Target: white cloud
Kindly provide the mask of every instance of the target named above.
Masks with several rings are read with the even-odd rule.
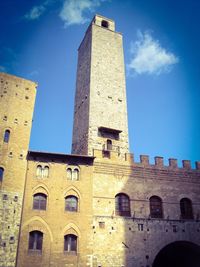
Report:
[[[128,69],[129,71],[133,71],[133,73],[141,74],[145,73],[150,74],[154,74],[158,75],[162,73],[169,72],[171,69],[172,65],[178,63],[179,59],[172,53],[167,51],[165,48],[161,47],[161,46],[158,40],[154,40],[149,32],[145,32],[144,34],[139,31],[138,34],[138,39],[135,43],[131,43],[131,54],[132,56],[130,64],[128,64]]]
[[[34,6],[25,16],[26,19],[29,20],[35,20],[39,18],[45,11],[46,8],[42,5],[38,6]]]
[[[53,3],[55,1],[53,0],[47,0],[42,4],[37,6],[33,6],[29,12],[24,15],[25,19],[30,20],[35,20],[40,18],[46,10],[46,7]]]
[[[94,9],[102,4],[100,3],[106,0],[65,0],[61,11],[59,15],[62,20],[64,21],[65,25],[65,27],[74,24],[83,24],[88,21],[88,20],[83,13],[88,11],[93,13]]]

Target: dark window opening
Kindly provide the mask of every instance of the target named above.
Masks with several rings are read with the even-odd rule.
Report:
[[[0,168],[0,182],[2,182],[4,174],[4,170],[1,166]]]
[[[70,235],[65,235],[64,238],[64,251],[71,252],[76,252],[77,250],[77,236],[76,236],[72,234],[68,234]]]
[[[105,127],[99,127],[98,130],[98,136],[105,137],[103,138],[108,138],[114,140],[112,139],[116,140],[119,140],[119,135],[122,131],[121,130],[113,129]]]
[[[39,231],[33,231],[29,233],[29,250],[36,250],[41,251],[42,249],[43,237],[43,233]]]
[[[103,20],[102,19],[101,25],[102,27],[107,28],[108,28],[108,24],[109,25],[107,21]]]
[[[47,195],[46,197],[46,195],[41,193],[38,193],[34,195],[33,198],[33,209],[40,210],[46,210]]]
[[[7,143],[9,142],[10,135],[10,131],[8,130],[6,130],[4,134],[4,142]]]
[[[69,197],[68,195],[65,199],[65,209],[66,211],[77,212],[78,210],[78,198],[74,196],[70,195]]]
[[[143,231],[144,229],[144,225],[142,224],[138,224],[138,229],[139,231]]]
[[[123,216],[131,216],[130,207],[130,202],[129,197],[125,194],[121,193],[115,196],[115,211],[116,215]]]
[[[104,150],[102,152],[102,157],[105,158],[110,158],[110,151]]]
[[[151,218],[163,218],[162,202],[161,198],[157,196],[152,196],[150,199],[150,214]]]
[[[181,215],[181,219],[193,219],[193,213],[192,204],[191,200],[187,198],[184,198],[180,200],[180,205]]]
[[[110,150],[108,151],[112,150],[112,141],[108,139],[107,142],[107,150]]]

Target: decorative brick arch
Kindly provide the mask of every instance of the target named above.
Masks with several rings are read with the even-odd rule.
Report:
[[[80,193],[78,189],[74,186],[69,186],[71,187],[67,187],[64,191],[64,198],[69,195],[73,195],[77,197],[79,200],[79,202],[82,198]]]
[[[63,228],[62,232],[62,236],[64,236],[68,234],[73,234],[77,236],[79,237],[77,238],[81,238],[81,233],[78,227],[75,223],[71,222],[69,223]]]
[[[48,196],[49,196],[49,191],[46,185],[42,183],[39,184],[33,188],[32,192],[32,196],[33,195],[37,193],[43,193]]]
[[[29,230],[29,232],[34,230],[38,230],[44,233],[47,232],[49,233],[50,239],[52,243],[53,241],[53,235],[51,230],[49,226],[42,218],[38,216],[35,216],[33,217],[24,223],[22,226],[21,232],[23,232],[24,229],[28,226],[29,226],[28,232]],[[42,225],[39,225],[40,223]],[[39,221],[39,224],[38,223]]]

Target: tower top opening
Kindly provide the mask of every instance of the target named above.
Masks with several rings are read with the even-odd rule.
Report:
[[[94,24],[106,29],[113,31],[115,31],[115,22],[112,20],[103,16],[96,14],[93,19],[92,22]]]

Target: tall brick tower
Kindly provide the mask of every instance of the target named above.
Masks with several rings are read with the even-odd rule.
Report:
[[[0,73],[0,155],[0,222],[0,266],[15,266],[16,255],[17,251],[19,230],[20,226],[22,207],[24,189],[25,185],[25,181],[27,162],[26,158],[28,150],[32,120],[36,89],[36,84],[30,81],[10,75],[4,73]]]
[[[72,153],[76,154],[93,155],[93,149],[97,149],[105,151],[113,150],[118,152],[120,156],[129,151],[128,138],[127,111],[126,100],[126,93],[122,35],[115,31],[115,22],[99,15],[96,15],[86,32],[85,36],[78,50],[78,62],[77,75],[74,117],[73,136]]]

